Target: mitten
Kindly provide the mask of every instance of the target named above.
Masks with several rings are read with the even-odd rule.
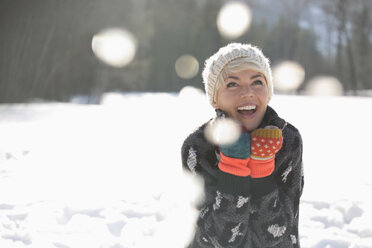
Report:
[[[220,161],[218,165],[221,171],[238,176],[246,177],[250,175],[250,170],[248,167],[248,163],[250,159],[250,134],[245,130],[243,130],[238,140],[234,144],[230,145],[220,145]]]
[[[265,177],[271,175],[274,170],[275,166],[275,154],[281,149],[283,140],[282,137],[282,133],[281,129],[273,129],[261,128],[253,131],[251,135],[251,159],[249,162],[249,167],[251,171],[251,178],[258,178]]]

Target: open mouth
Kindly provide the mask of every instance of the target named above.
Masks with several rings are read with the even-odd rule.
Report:
[[[257,107],[254,105],[245,105],[247,106],[238,107],[237,112],[238,110],[238,113],[246,117],[249,117],[255,114],[257,110]]]

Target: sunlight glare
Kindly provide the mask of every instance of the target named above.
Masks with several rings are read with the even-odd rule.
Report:
[[[194,56],[190,55],[182,55],[176,60],[175,65],[175,70],[178,76],[183,79],[190,79],[194,77],[198,74],[199,70],[199,64],[197,60]]]
[[[240,2],[234,1],[225,4],[220,10],[217,19],[217,26],[219,31],[222,36],[228,39],[233,39],[237,38],[241,36],[249,29],[251,22],[252,17],[251,16],[251,12],[249,7],[247,4]]]
[[[204,95],[203,91],[199,88],[198,88],[191,86],[185,86],[180,90],[179,95],[180,97],[188,99],[199,97],[204,97]]]
[[[232,119],[228,118],[223,118],[225,119],[218,119],[211,122],[210,122],[206,128],[205,133],[206,138],[212,143],[218,145],[228,145],[233,143],[237,141],[240,135],[241,131],[240,126],[237,122]]]
[[[129,32],[123,29],[115,28],[104,30],[93,36],[92,43],[92,49],[95,55],[103,62],[111,66],[119,68],[127,65],[134,59],[136,52],[137,46],[137,42],[134,36]]]
[[[306,91],[308,95],[319,96],[341,96],[343,93],[343,87],[341,83],[337,78],[330,76],[317,76],[310,80],[307,85],[306,90]]]
[[[305,71],[303,67],[298,63],[293,61],[284,61],[274,67],[273,69],[273,73],[275,88],[276,89],[280,91],[285,92],[293,91],[299,88],[299,86],[303,83],[305,76]]]

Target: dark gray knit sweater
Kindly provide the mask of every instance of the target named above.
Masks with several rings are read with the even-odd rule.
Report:
[[[182,161],[184,169],[202,177],[205,183],[205,198],[200,207],[200,214],[195,228],[195,236],[189,247],[221,247],[225,248],[232,247],[255,247],[259,248],[272,247],[284,248],[299,247],[298,223],[299,217],[299,203],[303,188],[302,149],[302,141],[300,133],[295,127],[281,119],[273,109],[268,106],[260,128],[270,125],[282,128],[283,136],[283,145],[280,151],[276,154],[274,174],[264,178],[253,179],[249,177],[240,177],[225,173],[218,169],[218,157],[219,151],[218,147],[211,144],[204,137],[205,124],[186,138],[182,147]]]

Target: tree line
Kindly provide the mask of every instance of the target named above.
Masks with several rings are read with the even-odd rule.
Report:
[[[111,91],[131,92],[135,91],[176,92],[188,85],[203,88],[201,76],[204,61],[220,47],[232,41],[252,43],[262,48],[263,52],[269,57],[273,65],[283,60],[292,60],[301,64],[305,69],[305,80],[298,92],[303,91],[308,80],[317,75],[329,75],[337,77],[347,92],[355,95],[361,90],[372,88],[371,71],[372,54],[371,50],[372,22],[370,15],[372,8],[372,2],[368,0],[252,0],[241,1],[249,5],[253,16],[249,30],[240,37],[233,40],[226,39],[219,34],[216,21],[219,10],[227,1],[219,0],[82,0],[35,0],[31,1],[13,0],[1,0],[0,5],[0,102],[26,102],[36,98],[49,100],[66,101],[76,95],[90,95],[92,103],[98,102],[103,92]],[[101,30],[110,27],[117,27],[127,29],[136,37],[138,48],[134,60],[124,68],[115,68],[104,64],[95,57],[91,47],[92,37]],[[192,54],[199,63],[199,73],[191,79],[183,79],[177,76],[174,68],[176,59],[185,54]]]

